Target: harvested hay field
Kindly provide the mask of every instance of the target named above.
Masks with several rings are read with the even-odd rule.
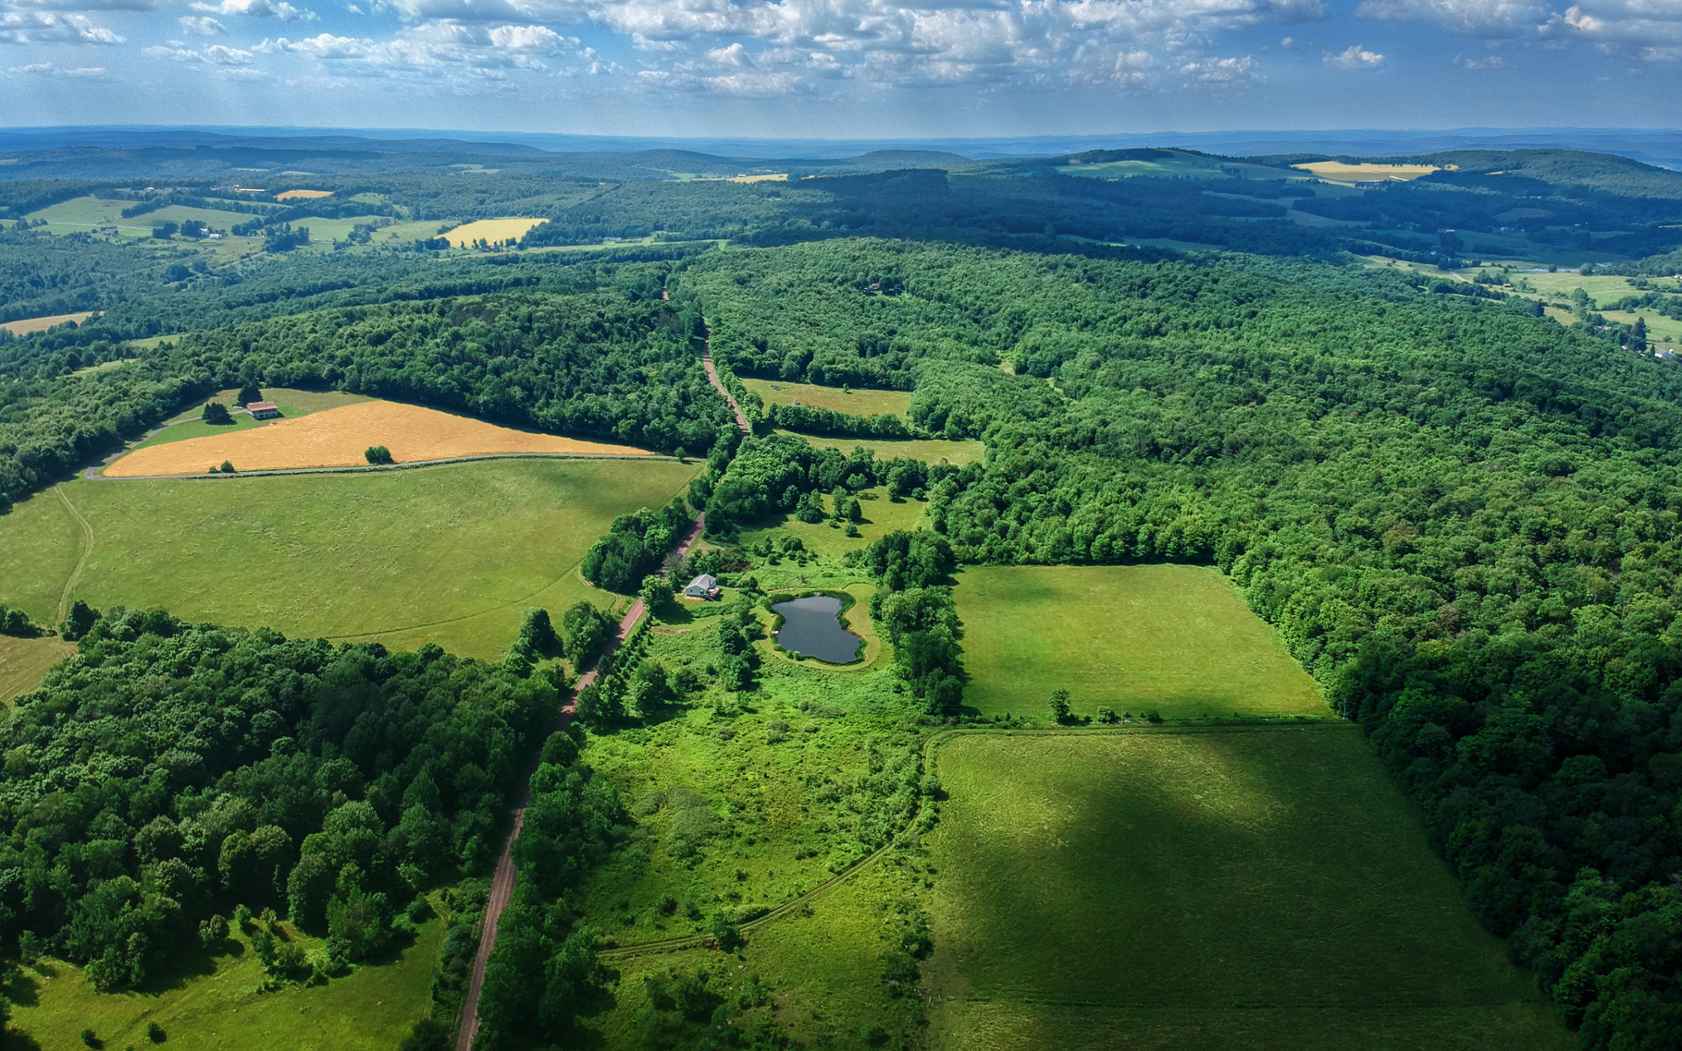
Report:
[[[1307,171],[1329,181],[1350,183],[1381,180],[1398,181],[1407,181],[1425,176],[1441,169],[1434,165],[1410,164],[1352,163],[1339,161],[1321,161],[1293,165],[1298,169]]]
[[[0,323],[0,330],[19,336],[45,331],[60,325],[71,323],[79,325],[97,313],[93,311],[80,312],[23,319]]]
[[[788,182],[788,172],[775,172],[773,173],[747,173],[731,176],[729,182],[740,184],[752,184],[766,182]]]
[[[74,652],[74,646],[52,636],[28,639],[0,635],[0,711],[15,698],[36,688],[51,667]]]
[[[310,189],[289,189],[276,194],[275,200],[280,201],[303,200],[316,200],[333,196],[333,191]]]
[[[548,221],[540,218],[500,218],[474,221],[455,227],[443,235],[453,247],[471,246],[481,240],[494,245],[510,240],[518,240],[531,229]]]
[[[227,460],[243,471],[366,465],[365,451],[372,445],[386,445],[397,464],[496,454],[532,454],[650,456],[650,452],[632,447],[516,430],[424,407],[371,400],[255,428],[139,448],[111,464],[104,472],[109,477],[145,477],[198,474]]]

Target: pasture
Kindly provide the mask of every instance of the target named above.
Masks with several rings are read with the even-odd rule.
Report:
[[[748,390],[768,405],[797,405],[860,416],[894,415],[903,418],[907,416],[912,394],[906,391],[843,388],[776,380],[750,378],[742,381]]]
[[[1355,163],[1333,160],[1300,163],[1292,166],[1328,181],[1346,183],[1374,181],[1410,181],[1440,170],[1437,166],[1424,164],[1391,164],[1364,162]]]
[[[69,581],[72,595],[96,606],[162,607],[188,620],[273,628],[289,635],[377,641],[399,649],[434,642],[468,657],[499,658],[513,639],[526,608],[545,607],[556,617],[581,598],[609,607],[619,600],[588,585],[578,573],[579,560],[616,515],[670,501],[700,468],[671,461],[578,461],[532,459],[459,464],[386,472],[155,481],[74,480],[37,495],[0,518],[0,581],[6,581],[7,600],[41,623],[53,621]]]
[[[814,435],[795,435],[816,448],[833,448],[847,454],[860,447],[870,450],[878,460],[904,458],[919,460],[931,464],[949,463],[955,466],[962,466],[980,461],[986,452],[982,442],[971,440],[920,439],[891,439],[813,436]],[[783,430],[777,433],[795,434]]]
[[[632,447],[517,430],[424,407],[377,400],[364,400],[295,418],[274,420],[262,426],[220,428],[224,432],[138,448],[112,462],[102,473],[111,478],[157,477],[201,473],[227,460],[240,470],[278,470],[319,467],[366,466],[365,450],[374,445],[386,445],[397,464],[495,454],[531,454],[646,457],[653,454]]]
[[[292,984],[270,993],[259,992],[264,972],[244,934],[233,937],[234,951],[184,962],[183,973],[148,990],[108,994],[96,992],[77,967],[58,961],[43,961],[43,969],[24,967],[10,989],[11,1026],[22,1042],[0,1044],[5,1047],[63,1049],[82,1047],[81,1031],[90,1028],[108,1049],[152,1047],[147,1024],[156,1022],[166,1033],[165,1047],[185,1051],[268,1051],[275,1048],[321,1051],[390,1051],[418,1018],[429,1010],[431,977],[444,940],[445,920],[436,916],[421,925],[415,939],[388,962],[362,966],[320,987]],[[290,937],[311,951],[319,951],[320,941],[291,929]]]
[[[233,423],[214,425],[202,421],[202,404],[198,403],[169,419],[133,446],[138,449],[214,435],[224,435],[234,431],[269,426],[281,420],[256,420],[247,413],[233,410],[237,389],[227,389],[216,393],[205,401],[218,401],[229,407]],[[262,388],[264,398],[274,402],[282,413],[281,419],[294,419],[320,411],[359,403],[367,400],[365,396],[333,391],[312,391],[289,388]]]
[[[74,652],[74,646],[52,636],[29,639],[0,635],[0,710],[4,710],[15,698],[34,689],[52,665]]]
[[[306,228],[310,231],[311,245],[327,245],[348,240],[350,234],[357,225],[385,223],[391,221],[384,217],[367,215],[338,218],[310,217],[291,221],[293,228]]]
[[[938,746],[934,768],[948,797],[927,843],[937,878],[930,899],[934,953],[924,975],[930,992],[931,1046],[950,1049],[1245,1047],[1567,1048],[1575,1045],[1525,975],[1508,963],[1503,942],[1483,931],[1463,904],[1453,876],[1431,852],[1419,821],[1353,725],[1326,725],[1052,734],[959,734]]]
[[[94,311],[79,312],[0,322],[0,330],[17,336],[21,336],[49,330],[60,325],[71,324],[79,325],[94,315]]]
[[[859,537],[846,536],[844,525],[834,525],[829,522],[807,523],[790,514],[777,524],[742,531],[739,542],[742,547],[751,548],[768,539],[779,548],[785,538],[797,538],[807,550],[821,557],[840,559],[848,552],[865,546],[889,532],[916,529],[922,524],[925,502],[911,500],[891,501],[884,486],[858,493],[864,518],[858,525]]]
[[[547,221],[540,218],[501,218],[479,220],[456,226],[443,235],[454,248],[466,247],[475,245],[482,240],[491,245],[496,245],[506,241],[518,241],[531,229]]]
[[[964,661],[971,678],[964,701],[984,715],[1012,714],[1048,720],[1047,700],[1052,689],[1068,689],[1075,713],[1092,716],[1100,705],[1141,716],[1154,710],[1167,719],[1239,717],[1333,717],[1312,680],[1292,658],[1273,630],[1252,613],[1234,587],[1214,568],[1173,565],[1134,566],[978,567],[962,571],[956,591],[957,608],[965,629]]]

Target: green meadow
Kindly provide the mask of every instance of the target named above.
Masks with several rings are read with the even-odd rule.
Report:
[[[256,420],[246,413],[233,411],[231,424],[210,425],[202,420],[203,404],[195,404],[188,409],[167,420],[154,432],[131,447],[140,448],[267,425],[276,420]],[[265,399],[274,402],[280,410],[282,419],[294,418],[315,412],[369,400],[365,396],[340,392],[325,392],[283,388],[266,388],[261,390]],[[232,411],[237,389],[227,389],[213,395],[205,401],[219,401]]]
[[[0,600],[22,608],[39,622],[53,623],[68,581],[75,581],[70,596],[96,606],[162,607],[185,619],[273,629],[292,635],[378,641],[402,649],[433,641],[460,655],[498,658],[513,639],[525,609],[541,605],[556,615],[581,598],[612,606],[619,599],[590,587],[577,572],[581,557],[617,514],[666,502],[685,487],[699,466],[668,462],[508,460],[458,464],[388,472],[181,480],[73,480],[26,501],[0,520]]]
[[[955,600],[965,631],[965,663],[971,679],[965,694],[966,704],[984,714],[1046,718],[1050,691],[1068,689],[1076,713],[1091,716],[1100,705],[1139,716],[1154,711],[1169,719],[1270,716],[1332,718],[1310,677],[1295,663],[1275,633],[1249,610],[1234,587],[1214,568],[1168,565],[1107,567],[977,567],[961,572]]]
[[[1248,1047],[1566,1048],[1574,1045],[1526,976],[1508,962],[1502,941],[1484,932],[1462,904],[1456,882],[1429,848],[1419,821],[1352,725],[1325,725],[1035,734],[959,734],[939,746],[935,768],[948,798],[928,842],[935,879],[930,907],[935,949],[926,971],[933,1047],[950,1049]]]
[[[833,524],[829,521],[808,524],[789,514],[780,522],[741,532],[740,544],[751,548],[768,539],[778,548],[788,538],[797,538],[807,550],[822,556],[838,558],[891,532],[916,530],[922,523],[926,504],[920,501],[908,500],[892,501],[885,487],[876,487],[858,493],[864,520],[858,526],[859,537],[847,537],[844,524]],[[830,508],[826,498],[825,511]]]
[[[905,458],[918,460],[931,464],[949,463],[955,466],[962,466],[980,461],[986,449],[981,442],[970,440],[921,439],[894,439],[831,437],[795,434],[807,443],[818,448],[833,448],[847,454],[860,447],[871,451],[878,460]]]
[[[785,381],[749,378],[742,381],[748,390],[768,404],[797,405],[861,416],[891,415],[905,417],[909,409],[912,394],[907,391],[843,388]]]
[[[123,210],[134,205],[134,201],[81,196],[30,213],[31,220],[46,220],[48,232],[63,234],[85,232],[102,227],[115,227],[120,235],[132,237],[150,237],[154,225],[167,221],[179,222],[195,219],[203,221],[212,228],[225,230],[252,220],[255,216],[245,213],[214,209],[173,205],[130,218],[121,215]]]

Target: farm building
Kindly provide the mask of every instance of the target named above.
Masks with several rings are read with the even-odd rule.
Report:
[[[684,596],[713,600],[718,598],[722,592],[715,577],[709,574],[702,574],[693,579],[684,589]]]
[[[247,404],[247,409],[253,418],[258,420],[274,418],[281,415],[279,408],[275,403],[266,401],[259,401]]]

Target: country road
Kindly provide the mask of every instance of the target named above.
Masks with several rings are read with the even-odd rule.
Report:
[[[470,973],[457,1034],[456,1051],[472,1051],[479,1025],[478,1009],[487,965],[496,943],[501,916],[512,899],[516,881],[511,851],[522,829],[524,812],[530,800],[529,780],[536,768],[538,756],[534,755],[527,778],[528,786],[513,813],[510,827],[494,871],[482,923],[479,943]],[[621,619],[615,637],[595,664],[579,677],[567,702],[558,714],[557,727],[565,726],[575,714],[578,694],[595,682],[600,666],[629,636],[643,616],[646,608],[642,598],[634,601]],[[703,364],[709,381],[730,407],[742,432],[749,433],[750,427],[745,414],[719,378],[708,344],[703,343]],[[673,550],[671,560],[685,557],[704,530],[705,515],[698,513],[686,535]]]

